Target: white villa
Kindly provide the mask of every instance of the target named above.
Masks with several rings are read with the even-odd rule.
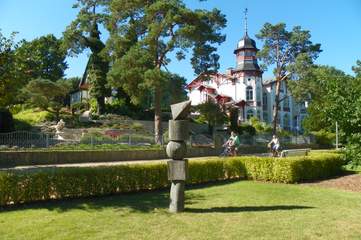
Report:
[[[248,36],[246,27],[245,35],[238,43],[234,53],[236,56],[236,67],[227,69],[226,73],[202,74],[195,78],[192,82],[187,85],[189,92],[189,98],[194,106],[209,101],[213,101],[225,107],[230,106],[239,108],[239,121],[242,122],[249,120],[254,115],[263,122],[270,123],[273,121],[272,114],[275,96],[275,81],[262,81],[262,71],[258,64],[256,54],[258,50],[255,41]],[[282,82],[280,99],[284,99],[281,103],[278,122],[281,128],[291,131],[302,131],[301,123],[307,113],[305,103],[296,103],[288,91],[285,82]]]

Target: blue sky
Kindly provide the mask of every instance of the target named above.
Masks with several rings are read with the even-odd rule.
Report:
[[[253,38],[265,22],[275,23],[285,22],[289,28],[299,24],[303,28],[311,31],[313,43],[321,43],[323,51],[316,63],[334,66],[352,75],[351,67],[357,59],[361,59],[361,0],[277,0],[210,0],[203,2],[196,0],[184,0],[190,8],[203,8],[207,9],[218,8],[225,14],[228,22],[223,32],[227,36],[225,42],[218,47],[218,53],[220,57],[221,73],[229,67],[235,67],[235,59],[233,52],[238,40],[244,35],[243,10],[247,7],[249,11],[248,15],[249,35]],[[18,39],[31,40],[42,35],[52,33],[59,38],[65,28],[76,16],[77,10],[72,8],[73,0],[0,0],[0,28],[7,37],[13,31],[19,32]],[[69,69],[66,71],[67,77],[82,76],[87,60],[87,52],[76,58],[68,58]],[[190,81],[195,77],[188,59],[179,62],[173,58],[168,69],[185,77]],[[264,78],[271,78],[271,71],[264,73]],[[257,46],[261,48],[261,43],[257,41]]]

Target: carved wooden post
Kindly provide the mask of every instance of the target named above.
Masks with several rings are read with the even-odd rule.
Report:
[[[190,101],[186,101],[180,103],[171,105],[171,108],[173,120],[169,120],[169,142],[166,149],[167,154],[172,160],[167,161],[168,169],[168,178],[171,182],[170,198],[170,202],[169,211],[173,213],[180,212],[184,210],[184,192],[185,182],[187,178],[188,174],[188,160],[183,158],[186,156],[187,147],[186,149],[186,141],[189,137],[189,121],[187,120],[189,113],[191,102]]]

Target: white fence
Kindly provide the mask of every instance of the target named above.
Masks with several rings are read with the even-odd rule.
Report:
[[[55,145],[66,145],[73,144],[71,145],[84,144],[90,145],[113,144],[142,145],[150,145],[154,144],[154,137],[152,136],[132,133],[126,133],[118,135],[109,135],[96,133],[86,134],[75,139],[64,138],[54,133],[29,132],[25,131],[15,131],[17,132],[3,133],[0,134],[0,145],[2,149],[11,148],[44,148],[51,147]]]
[[[25,148],[38,147],[48,147],[55,144],[59,143],[59,139],[58,141],[54,136],[54,134],[39,133],[23,131],[16,131],[18,132],[2,133],[0,135],[0,144],[1,146],[10,147],[15,147],[13,146]]]

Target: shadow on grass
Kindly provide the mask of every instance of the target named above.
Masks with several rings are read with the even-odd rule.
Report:
[[[206,209],[196,208],[186,208],[185,210],[186,212],[197,213],[223,213],[242,212],[252,212],[273,211],[285,210],[306,209],[311,209],[315,207],[304,206],[290,205],[276,205],[274,206],[257,206],[231,207],[215,207]]]
[[[46,209],[50,211],[55,211],[60,213],[68,211],[77,210],[89,211],[90,212],[110,208],[114,209],[115,211],[127,208],[132,212],[150,212],[157,208],[166,208],[168,205],[169,194],[164,191],[160,190],[159,191],[135,193],[126,193],[117,195],[99,196],[75,199],[76,198],[67,199],[43,201],[22,204],[20,205],[0,207],[0,212],[30,210],[39,209]]]
[[[80,198],[73,198],[54,200],[41,201],[16,205],[12,205],[0,207],[0,212],[18,211],[34,209],[46,209],[50,211],[63,212],[71,210],[79,210],[90,211],[99,210],[107,208],[111,208],[118,209],[127,208],[131,210],[131,212],[150,212],[156,209],[168,208],[169,204],[169,188],[168,188],[158,190],[128,193],[121,193],[113,195],[99,196]],[[216,182],[203,184],[187,185],[186,190],[199,189],[226,185],[237,181],[225,181],[221,182]],[[190,192],[186,192],[185,198],[185,204],[190,205],[206,199],[206,197],[198,193]]]
[[[42,201],[22,204],[20,205],[0,207],[0,213],[5,212],[21,211],[26,210],[46,209],[50,211],[55,211],[59,213],[75,210],[78,210],[91,212],[106,209],[111,209],[115,211],[127,210],[129,212],[145,212],[143,213],[151,212],[157,209],[167,209],[169,205],[169,195],[168,190],[158,190],[158,191],[131,193],[125,193],[117,195],[113,195],[94,197],[75,199],[69,199]],[[185,203],[190,205],[207,198],[201,194],[188,192],[186,195]]]
[[[77,210],[92,212],[110,208],[115,211],[120,211],[125,210],[128,212],[152,212],[157,209],[167,209],[169,205],[169,188],[146,192],[125,193],[113,195],[75,199],[69,199],[42,201],[13,206],[0,207],[0,213],[4,212],[40,209],[46,209],[50,211],[55,211],[59,213],[68,211]],[[227,212],[263,211],[283,210],[304,209],[311,208],[313,207],[301,206],[254,206],[234,207],[218,207],[207,209],[187,208],[186,212],[196,213]],[[186,192],[185,204],[189,206],[198,202],[205,201],[208,197],[197,192]],[[224,181],[220,182],[203,184],[199,184],[191,186],[187,186],[187,190],[208,188],[231,184],[238,181]]]

